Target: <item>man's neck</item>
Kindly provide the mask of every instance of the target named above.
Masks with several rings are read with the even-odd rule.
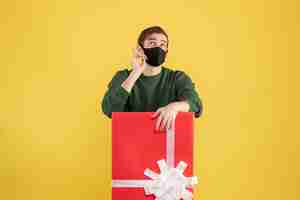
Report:
[[[161,66],[156,67],[152,67],[148,65],[146,65],[146,67],[144,71],[143,70],[143,75],[146,76],[154,76],[160,73],[162,68]]]

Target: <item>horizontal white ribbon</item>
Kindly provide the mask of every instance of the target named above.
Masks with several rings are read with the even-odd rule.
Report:
[[[153,181],[151,180],[112,180],[112,186],[115,188],[143,188],[147,185]]]

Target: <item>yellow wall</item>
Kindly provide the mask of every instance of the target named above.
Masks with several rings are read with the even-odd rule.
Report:
[[[166,28],[171,41],[167,65],[186,71],[194,80],[205,105],[203,118],[196,121],[196,174],[202,179],[196,189],[196,199],[207,200],[234,200],[299,199],[299,146],[299,90],[299,37],[299,3],[294,0],[240,1],[236,0],[184,1],[132,1],[117,0],[97,1],[80,0],[74,1],[29,1],[20,0],[2,2],[0,16],[0,157],[0,198],[4,200],[66,200],[90,200],[109,199],[110,191],[110,121],[97,110],[99,101],[105,90],[108,82],[117,70],[129,65],[131,53],[139,32],[148,25],[160,25]]]

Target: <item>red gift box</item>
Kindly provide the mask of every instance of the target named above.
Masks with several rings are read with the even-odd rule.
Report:
[[[113,112],[112,117],[112,200],[155,200],[155,195],[146,195],[143,187],[144,183],[152,180],[144,175],[144,170],[148,168],[159,174],[160,170],[156,161],[164,159],[169,166],[176,167],[180,161],[184,161],[187,165],[183,175],[191,178],[193,170],[193,113],[189,112],[181,112],[177,114],[174,127],[172,130],[162,131],[156,131],[155,126],[156,120],[151,117],[152,112]]]

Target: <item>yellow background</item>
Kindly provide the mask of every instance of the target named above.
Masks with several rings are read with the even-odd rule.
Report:
[[[195,172],[200,178],[200,183],[196,188],[196,199],[207,200],[251,200],[282,199],[295,200],[300,198],[299,187],[300,182],[299,141],[299,77],[299,2],[292,0],[240,1],[236,0],[184,1],[123,1],[110,0],[40,1],[20,0],[16,1],[2,1],[0,11],[0,96],[0,198],[4,200],[66,200],[96,200],[110,198],[110,154],[110,122],[99,110],[99,104],[108,83],[116,71],[129,66],[132,49],[141,30],[150,25],[162,25],[170,35],[170,48],[166,66],[186,71],[192,78],[204,102],[204,114],[202,118],[195,120],[196,139]]]

